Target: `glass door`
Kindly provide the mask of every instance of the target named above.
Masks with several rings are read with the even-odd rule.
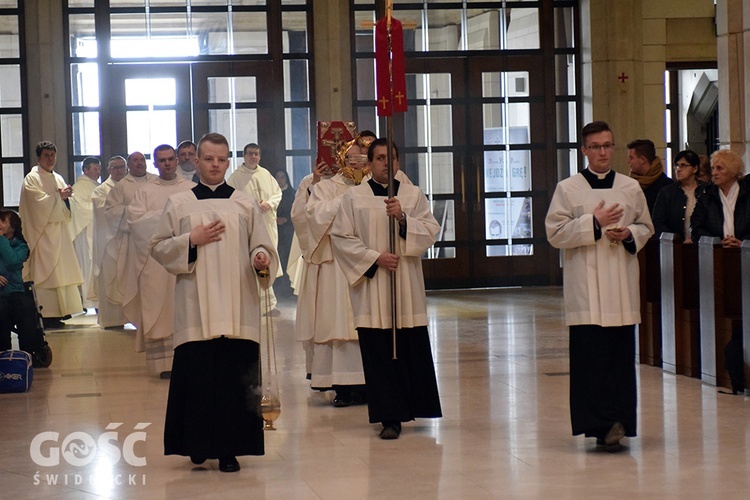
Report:
[[[242,62],[240,63],[202,63],[192,65],[193,89],[192,96],[196,141],[206,132],[217,132],[225,136],[229,143],[231,156],[235,157],[227,176],[242,163],[243,149],[245,145],[252,142],[257,143],[263,148],[262,161],[263,166],[283,165],[283,142],[272,133],[279,124],[275,123],[274,105],[272,88],[273,84],[273,70],[270,63],[260,62]]]
[[[550,185],[549,171],[554,172],[546,140],[544,81],[541,58],[525,57],[486,58],[474,56],[468,64],[468,113],[470,152],[473,221],[471,239],[472,255],[476,284],[481,285],[539,285],[548,283],[549,246],[546,242],[544,224],[548,196],[554,188],[554,179]]]
[[[548,196],[554,186],[553,150],[546,143],[544,84],[541,58],[485,57],[423,58],[407,60],[408,112],[394,117],[394,135],[400,147],[401,168],[426,194],[441,228],[436,245],[424,255],[423,266],[428,288],[492,286],[539,285],[549,283],[549,247],[545,241],[544,222]]]
[[[110,68],[110,96],[112,113],[111,138],[113,154],[126,155],[134,151],[140,151],[148,158],[155,147],[163,143],[177,146],[183,139],[197,141],[206,132],[217,132],[226,136],[230,145],[230,155],[235,158],[227,175],[242,163],[242,149],[247,143],[256,142],[264,147],[264,164],[283,164],[283,146],[280,150],[276,145],[283,142],[273,135],[277,121],[274,117],[272,82],[272,71],[266,62],[253,63],[194,63],[167,65],[115,65]],[[275,153],[280,153],[282,160],[275,160]],[[148,162],[149,171],[156,172],[153,166]]]
[[[126,157],[130,153],[140,150],[149,160],[154,148],[161,144],[177,145],[180,141],[193,138],[193,122],[191,104],[190,66],[186,64],[152,64],[134,65],[114,65],[109,68],[109,99],[113,118],[110,123],[110,135],[111,155],[118,154]],[[157,173],[151,162],[147,161],[148,170],[153,173]]]
[[[394,134],[400,149],[400,167],[415,184],[419,185],[429,199],[433,213],[441,227],[435,246],[428,250],[422,261],[428,287],[439,287],[449,283],[463,282],[471,274],[470,237],[471,204],[470,199],[470,167],[467,163],[467,151],[465,59],[430,58],[411,60],[407,63],[408,112],[394,117]]]

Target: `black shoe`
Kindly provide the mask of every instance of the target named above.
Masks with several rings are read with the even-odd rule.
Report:
[[[367,404],[367,394],[365,390],[356,390],[351,392],[351,405],[363,405]]]
[[[190,459],[192,463],[196,465],[200,465],[204,463],[206,460],[206,458],[194,456],[191,456]]]
[[[219,471],[229,473],[238,471],[241,469],[240,465],[235,457],[229,457],[227,458],[219,459]]]
[[[159,376],[160,379],[165,380],[169,380],[171,377],[171,371],[162,371]]]
[[[383,422],[383,428],[380,434],[380,438],[385,440],[389,440],[398,439],[400,435],[401,431],[401,422]]]
[[[64,328],[65,324],[61,320],[60,318],[43,318],[43,324],[45,329],[55,329]]]
[[[348,395],[343,395],[338,392],[336,396],[333,400],[332,405],[337,408],[347,407],[352,405],[352,401]]]

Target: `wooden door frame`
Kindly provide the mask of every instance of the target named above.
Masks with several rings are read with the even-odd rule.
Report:
[[[473,171],[470,186],[474,189],[481,188],[479,193],[472,193],[472,201],[479,205],[472,210],[477,214],[472,221],[472,233],[470,241],[472,249],[472,286],[496,286],[541,285],[549,284],[548,267],[550,247],[546,241],[544,223],[544,217],[548,204],[550,190],[555,188],[549,185],[547,171],[552,165],[548,162],[550,146],[547,141],[547,116],[555,111],[548,109],[545,97],[544,58],[540,55],[474,56],[468,60],[467,70],[468,90],[468,108],[482,106],[481,84],[483,71],[498,72],[521,71],[529,73],[530,137],[531,190],[523,193],[532,199],[532,243],[534,247],[534,256],[521,256],[487,257],[484,212],[486,196],[483,178],[477,178],[484,170],[483,138],[484,128],[481,122],[482,110],[478,113],[479,119],[466,115],[469,126],[469,146],[472,150],[472,163],[477,166]]]
[[[550,284],[549,268],[551,259],[556,258],[545,238],[544,217],[554,185],[550,183],[549,171],[553,170],[554,144],[547,144],[551,133],[548,129],[549,101],[545,96],[544,56],[475,56],[469,57],[424,57],[407,59],[407,74],[450,73],[452,77],[454,192],[450,198],[454,201],[456,220],[456,257],[452,259],[423,259],[426,287],[430,289],[488,286],[544,285]],[[530,130],[532,189],[524,195],[532,198],[533,256],[486,257],[484,170],[481,75],[483,71],[525,71],[529,73],[529,100],[532,126]],[[394,133],[397,142],[404,140],[404,115],[396,115]]]

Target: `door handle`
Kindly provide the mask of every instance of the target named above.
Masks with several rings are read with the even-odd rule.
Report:
[[[474,210],[477,212],[482,212],[481,201],[481,197],[482,191],[481,184],[482,186],[481,177],[481,170],[479,164],[476,162],[474,157],[472,157],[472,162],[475,168],[476,178],[476,205]]]
[[[460,177],[461,191],[461,203],[462,211],[466,212],[466,197],[465,174],[465,168],[463,163],[459,160]]]

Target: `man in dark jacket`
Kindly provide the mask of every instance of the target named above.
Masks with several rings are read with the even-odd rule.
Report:
[[[656,155],[654,143],[650,140],[646,139],[638,139],[628,143],[628,162],[631,172],[630,177],[636,179],[639,183],[644,192],[649,210],[652,215],[657,196],[660,190],[673,182],[665,173],[663,164],[661,158]]]

